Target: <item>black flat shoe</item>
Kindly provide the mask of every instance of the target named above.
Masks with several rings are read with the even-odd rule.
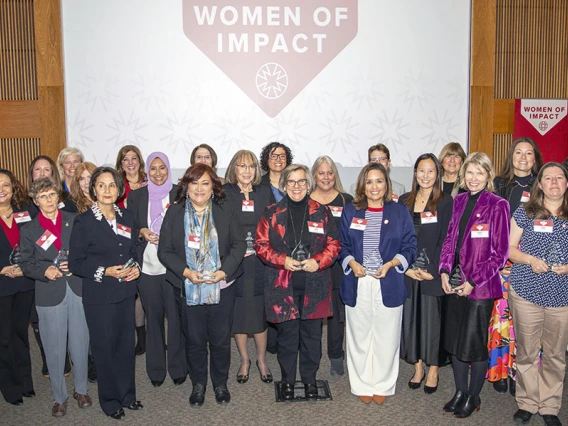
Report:
[[[273,376],[271,372],[265,375],[262,374],[260,369],[258,361],[256,361],[256,365],[258,370],[260,374],[261,381],[265,383],[272,383],[273,381]]]
[[[474,412],[480,410],[481,401],[479,396],[473,396],[467,395],[462,401],[456,408],[454,412],[453,417],[459,419],[463,419],[469,417]]]
[[[318,390],[316,384],[305,384],[305,393],[306,399],[310,400],[317,399],[318,395]]]
[[[509,378],[509,392],[511,396],[516,397],[516,381],[511,378]]]
[[[119,420],[123,419],[125,417],[125,413],[123,409],[121,407],[121,409],[109,415],[112,419]]]
[[[248,382],[249,378],[250,369],[251,365],[251,361],[249,359],[247,374],[237,374],[237,382],[241,384]]]
[[[20,406],[24,404],[24,403],[23,399],[19,399],[12,402],[8,402],[11,404],[15,406]]]
[[[408,383],[409,388],[413,390],[415,390],[421,387],[423,381],[425,380],[426,376],[425,370],[423,369],[422,371],[423,375],[420,381],[420,382],[417,383],[410,380]]]
[[[451,413],[455,412],[457,406],[461,403],[465,396],[464,392],[458,390],[450,401],[445,404],[443,408],[443,412],[447,413]]]
[[[141,401],[135,401],[135,402],[128,406],[126,406],[127,409],[135,411],[140,410],[144,408],[143,403],[142,405]]]
[[[439,377],[438,376],[436,386],[430,387],[432,386],[426,386],[428,385],[424,384],[424,392],[427,394],[432,394],[436,392],[438,387],[439,379]]]
[[[501,393],[506,393],[508,389],[507,380],[508,379],[503,379],[493,383],[493,387],[496,392]]]
[[[562,424],[559,419],[558,416],[554,415],[542,415],[542,417],[546,426],[562,426]]]
[[[193,389],[191,394],[189,398],[189,402],[191,407],[200,407],[204,404],[205,394],[205,386],[202,384],[198,383],[194,385],[193,384]]]
[[[533,414],[525,410],[520,409],[516,411],[516,412],[513,416],[513,420],[518,423],[525,424],[527,424],[530,420],[531,419]]]
[[[179,378],[173,379],[173,382],[175,386],[179,386],[183,384],[186,380],[187,376],[184,376]]]
[[[223,405],[225,405],[229,403],[231,398],[230,394],[226,386],[220,386],[216,388],[215,389],[215,398],[217,403]]]
[[[36,394],[34,390],[32,390],[30,391],[24,392],[23,391],[22,396],[27,398],[31,398],[36,396]]]
[[[290,401],[294,399],[294,384],[287,382],[283,382],[281,385],[282,396],[283,400]]]
[[[151,383],[153,387],[157,388],[161,386],[164,382],[163,380],[161,381],[153,381],[152,379]]]

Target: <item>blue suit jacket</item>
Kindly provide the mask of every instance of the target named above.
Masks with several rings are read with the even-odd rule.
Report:
[[[384,205],[379,251],[385,263],[391,260],[398,254],[406,258],[407,266],[413,263],[416,255],[417,245],[416,235],[412,221],[405,205],[389,202]],[[340,223],[340,229],[341,251],[338,259],[341,264],[347,256],[353,256],[358,263],[363,264],[363,236],[365,231],[356,230],[350,228],[353,218],[365,218],[365,209],[357,210],[351,202],[344,207]],[[406,288],[404,282],[404,275],[405,268],[400,267],[390,268],[385,278],[381,279],[381,291],[384,305],[388,307],[397,307],[402,305],[407,296]],[[348,274],[344,275],[340,289],[341,298],[345,304],[352,307],[356,305],[358,279],[350,268],[346,267]]]

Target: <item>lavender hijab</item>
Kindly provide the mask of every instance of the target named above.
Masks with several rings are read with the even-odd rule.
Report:
[[[149,228],[154,234],[159,234],[163,219],[164,208],[161,201],[168,196],[173,186],[172,183],[170,164],[167,155],[161,152],[153,152],[148,157],[146,163],[146,172],[148,176],[152,162],[157,158],[161,159],[165,165],[168,171],[168,176],[164,184],[160,185],[154,184],[151,179],[148,179],[148,190],[149,195],[150,217]]]

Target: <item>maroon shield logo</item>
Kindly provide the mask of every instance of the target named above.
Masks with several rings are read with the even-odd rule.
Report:
[[[301,91],[313,79],[355,38],[358,27],[358,0],[183,0],[183,19],[184,31],[188,38],[206,55],[270,117],[276,117]]]

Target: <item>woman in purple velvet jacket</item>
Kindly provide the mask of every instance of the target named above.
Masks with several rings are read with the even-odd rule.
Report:
[[[442,249],[439,270],[447,302],[445,333],[445,348],[452,356],[456,392],[454,396],[443,408],[443,412],[452,413],[457,418],[466,418],[479,409],[481,403],[479,395],[484,382],[487,369],[488,355],[487,346],[488,330],[494,299],[502,297],[502,292],[499,271],[506,263],[509,252],[509,205],[507,201],[493,193],[494,169],[487,154],[477,152],[468,155],[460,172],[460,183],[468,192],[457,195],[454,200],[452,217]],[[468,374],[471,375],[468,387]]]

